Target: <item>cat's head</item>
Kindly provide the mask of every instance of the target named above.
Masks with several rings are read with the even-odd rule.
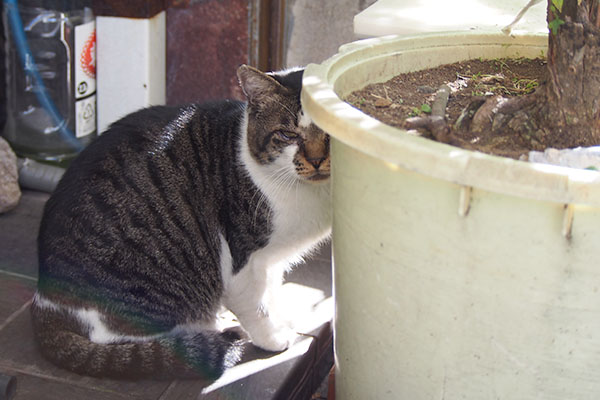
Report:
[[[248,101],[248,114],[247,143],[250,154],[257,163],[265,166],[269,165],[282,171],[287,167],[301,180],[314,183],[325,182],[329,178],[330,170],[329,136],[319,128],[303,113],[300,102],[303,70],[301,69],[272,73],[265,73],[243,64],[238,70],[238,78]]]

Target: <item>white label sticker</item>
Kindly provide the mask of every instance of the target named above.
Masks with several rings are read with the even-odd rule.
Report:
[[[75,105],[76,119],[76,137],[79,138],[93,133],[96,129],[96,95],[93,95],[84,99],[76,101]]]
[[[95,20],[75,27],[75,98],[79,99],[95,93],[96,89],[96,41]]]
[[[77,138],[83,137],[96,131],[96,56],[95,52],[96,48],[96,40],[95,21],[92,21],[75,27],[75,97],[76,101],[75,105],[76,121],[75,133]]]

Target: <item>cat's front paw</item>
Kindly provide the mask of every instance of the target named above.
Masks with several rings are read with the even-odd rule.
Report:
[[[262,332],[254,335],[250,334],[252,342],[256,346],[268,351],[278,352],[285,350],[294,344],[298,337],[298,334],[293,330],[289,328],[282,328],[269,332]]]

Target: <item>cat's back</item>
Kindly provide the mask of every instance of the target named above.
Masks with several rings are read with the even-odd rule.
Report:
[[[38,240],[42,271],[48,258],[55,255],[63,246],[83,243],[91,238],[103,243],[103,250],[119,251],[117,247],[145,241],[145,235],[160,233],[167,236],[191,229],[183,218],[193,212],[192,207],[196,200],[193,188],[210,177],[205,169],[214,163],[213,157],[235,157],[235,142],[243,109],[243,103],[232,101],[222,101],[213,103],[178,106],[157,106],[137,111],[112,124],[110,128],[91,144],[73,161],[46,205],[40,228]],[[86,243],[84,252],[90,257],[90,247]],[[105,257],[116,257],[107,253]],[[208,198],[210,194],[202,193]]]
[[[135,176],[132,172],[149,167],[153,162],[161,169],[161,162],[165,157],[178,158],[178,163],[183,163],[191,151],[199,151],[198,147],[206,144],[210,136],[218,138],[224,136],[218,130],[228,131],[225,136],[238,129],[244,103],[233,101],[221,101],[204,104],[191,104],[180,106],[158,106],[142,109],[126,116],[112,124],[109,129],[88,146],[72,163],[49,200],[47,207],[51,208],[56,204],[72,203],[79,196],[106,180],[117,184],[119,174],[123,178],[128,175]],[[123,187],[114,187],[115,190],[126,189]]]
[[[177,150],[177,141],[190,134],[209,135],[211,130],[234,129],[239,122],[243,108],[243,103],[227,100],[203,104],[191,104],[179,106],[154,106],[134,112],[113,123],[106,132],[101,135],[85,149],[72,163],[56,192],[60,195],[64,185],[86,178],[95,172],[104,169],[114,169],[125,168],[142,159],[156,158],[166,151],[172,144],[172,151]],[[111,161],[122,161],[116,164]]]

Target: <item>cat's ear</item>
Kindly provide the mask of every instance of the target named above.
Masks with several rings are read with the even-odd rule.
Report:
[[[247,65],[241,65],[237,71],[238,78],[242,89],[250,104],[259,104],[263,103],[271,97],[275,93],[284,89],[274,78],[254,68]]]

